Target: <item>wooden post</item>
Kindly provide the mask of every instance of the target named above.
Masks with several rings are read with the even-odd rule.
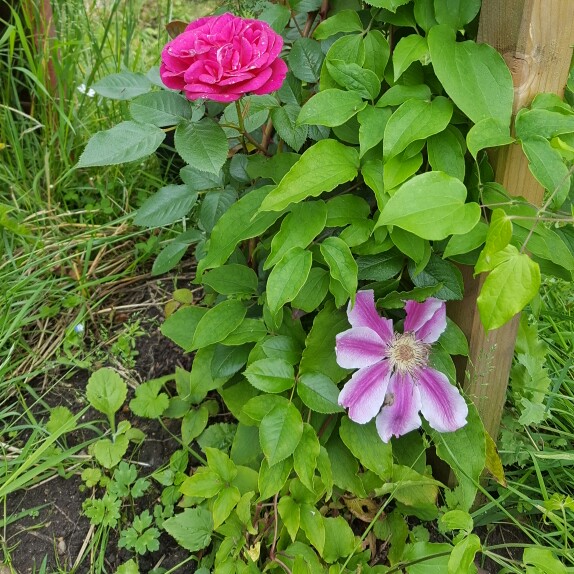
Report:
[[[52,53],[52,45],[56,37],[56,31],[51,0],[24,0],[22,7],[30,24],[37,50],[43,56],[44,76],[46,78],[45,85],[50,91],[53,96],[57,91],[58,80],[56,76]]]
[[[502,54],[512,73],[515,91],[514,112],[530,103],[538,92],[552,92],[562,96],[569,72],[574,42],[574,0],[483,0],[479,24],[478,41],[492,45]],[[472,277],[472,267],[463,270],[466,298],[449,306],[449,315],[461,328],[469,339],[470,355],[467,364],[461,365],[463,373],[468,370],[463,386],[476,405],[488,432],[496,440],[505,399],[518,325],[518,316],[499,329],[486,333],[480,321],[476,300],[485,278],[484,274],[476,278]],[[498,150],[492,156],[496,180],[504,186],[510,194],[522,196],[535,205],[542,205],[543,190],[530,173],[527,160],[518,143]]]

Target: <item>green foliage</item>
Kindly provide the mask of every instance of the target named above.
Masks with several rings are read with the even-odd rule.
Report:
[[[486,467],[501,485],[505,479],[498,455],[471,403],[466,426],[452,433],[439,433],[427,427],[383,444],[373,421],[362,426],[351,421],[338,403],[341,384],[351,374],[336,362],[336,336],[350,326],[343,308],[354,303],[358,289],[373,289],[378,307],[400,324],[405,300],[461,300],[466,295],[460,264],[472,265],[476,274],[486,273],[477,303],[485,330],[498,328],[536,299],[544,272],[569,279],[574,268],[574,241],[564,224],[571,223],[572,108],[553,97],[540,97],[516,116],[515,139],[509,134],[514,90],[505,60],[491,47],[467,39],[481,4],[477,1],[381,0],[334,3],[326,16],[318,0],[293,0],[288,4],[264,2],[245,8],[284,35],[289,73],[283,86],[273,95],[249,95],[232,104],[187,102],[176,93],[150,87],[129,71],[99,84],[100,93],[131,100],[125,134],[115,128],[92,136],[78,168],[140,159],[159,146],[161,127],[175,130],[175,151],[187,165],[179,173],[184,184],[163,187],[142,204],[133,222],[145,227],[181,226],[184,230],[158,256],[153,273],[170,271],[196,242],[197,282],[205,296],[200,307],[187,299],[161,326],[162,333],[195,357],[192,370],[140,384],[129,406],[138,417],[181,419],[181,441],[198,466],[175,460],[153,476],[163,487],[162,504],[185,507],[175,514],[139,514],[122,533],[121,544],[140,554],[152,550],[162,528],[184,548],[207,557],[201,568],[233,573],[277,569],[298,573],[373,572],[472,572],[477,555],[488,552],[473,530],[477,516],[469,514]],[[541,424],[550,380],[543,364],[548,354],[536,346],[534,334],[523,324],[510,387],[521,424]],[[547,198],[542,208],[510,196],[495,182],[486,149],[516,143],[524,150],[534,177],[546,188]],[[111,398],[102,406],[89,390],[90,402],[109,417],[113,436],[98,441],[92,451],[102,467],[116,470],[107,495],[136,498],[138,482],[119,461],[128,449],[130,429],[113,427],[114,414],[127,396]],[[456,373],[450,354],[469,356],[468,344],[462,330],[449,320],[428,361],[454,381]],[[433,477],[425,455],[429,446],[454,472],[458,485],[451,489]],[[438,519],[445,542],[432,542],[424,523]],[[378,542],[388,549],[385,564],[372,565]],[[538,556],[524,553],[525,566],[540,569]],[[422,524],[411,528],[403,516],[415,516]],[[97,518],[103,522],[105,507],[100,501]]]

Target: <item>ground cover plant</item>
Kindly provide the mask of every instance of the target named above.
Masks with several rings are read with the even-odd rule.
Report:
[[[91,571],[112,571],[106,561],[110,536],[128,553],[117,572],[148,572],[142,557],[156,553],[166,532],[187,554],[180,568],[194,564],[195,572],[476,572],[479,565],[508,572],[565,572],[573,566],[569,478],[572,396],[568,342],[571,296],[548,277],[545,299],[538,298],[541,274],[569,280],[573,264],[570,206],[573,112],[569,104],[544,93],[516,117],[515,140],[510,133],[513,82],[502,58],[492,49],[469,40],[480,3],[461,3],[457,11],[440,2],[301,2],[232,3],[214,17],[193,23],[171,22],[161,65],[144,74],[126,57],[124,69],[93,82],[96,72],[87,76],[84,96],[97,95],[92,110],[107,105],[121,123],[93,135],[67,178],[97,178],[102,166],[144,161],[173,133],[173,151],[186,163],[175,180],[143,199],[126,201],[135,208],[134,227],[109,241],[123,241],[130,232],[140,243],[141,263],[153,253],[152,276],[174,273],[192,254],[199,265],[193,282],[202,290],[176,289],[166,307],[161,333],[193,357],[192,366],[141,382],[131,393],[119,369],[131,360],[137,325],[122,340],[120,362],[100,369],[97,361],[82,363],[91,373],[85,392],[87,403],[106,418],[93,428],[80,478],[93,495],[82,504],[93,531]],[[472,403],[457,386],[453,356],[469,353],[463,333],[445,314],[445,302],[464,296],[458,263],[490,273],[478,301],[484,328],[497,328],[530,303],[521,325],[499,456]],[[548,196],[542,208],[510,196],[494,180],[486,149],[511,143],[522,146]],[[30,441],[31,462],[5,471],[4,497],[74,454],[49,448],[79,424],[81,413],[51,407],[45,442]],[[154,420],[172,435],[178,447],[149,475],[128,461],[146,439],[144,420]],[[506,543],[490,542],[490,526],[501,521],[511,525],[517,552],[505,555]],[[65,331],[68,351],[82,340],[84,320],[75,319]],[[438,459],[452,469],[457,484],[436,473]],[[114,176],[126,181],[139,177],[112,167]],[[111,188],[106,206],[112,212],[119,202]],[[479,481],[485,469],[489,474],[486,491]],[[23,319],[16,317],[9,333],[19,328]],[[478,491],[487,501],[473,507]],[[537,330],[550,342],[541,344]]]

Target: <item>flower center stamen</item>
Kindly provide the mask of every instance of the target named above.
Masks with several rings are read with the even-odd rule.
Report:
[[[407,373],[412,375],[419,369],[427,365],[429,351],[430,345],[424,343],[416,339],[415,335],[411,331],[403,334],[395,333],[393,340],[390,344],[388,350],[388,358],[391,364],[392,369],[397,371],[402,374]]]

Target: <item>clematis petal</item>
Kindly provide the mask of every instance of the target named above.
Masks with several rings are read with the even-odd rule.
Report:
[[[365,424],[378,414],[380,410],[384,400],[391,372],[388,361],[382,361],[371,366],[358,370],[346,384],[340,392],[338,401],[341,406],[348,408],[348,415],[351,420],[361,424]]]
[[[377,333],[385,343],[389,343],[393,337],[393,325],[392,320],[385,319],[380,316],[376,310],[374,299],[374,290],[357,291],[354,305],[349,304],[347,312],[348,320],[352,327],[368,327]]]
[[[446,375],[431,368],[425,368],[420,371],[415,379],[418,385],[421,398],[421,412],[432,428],[440,432],[452,432],[466,425],[466,418],[468,414],[468,407],[458,388],[450,383]]]
[[[404,330],[414,332],[419,340],[428,343],[435,343],[446,328],[446,307],[444,301],[434,298],[428,298],[425,302],[421,303],[410,300],[406,302],[405,309],[407,313],[404,324]]]
[[[356,327],[340,333],[336,337],[336,349],[337,363],[344,368],[361,368],[373,365],[383,359],[385,355],[386,346],[377,333],[366,327]]]
[[[376,424],[377,430],[384,443],[388,442],[393,435],[398,437],[407,433],[420,427],[421,421],[419,414],[421,407],[421,400],[419,391],[408,372],[403,374],[397,372],[391,377],[387,392],[386,400],[391,402],[391,404],[383,407],[376,419]]]

